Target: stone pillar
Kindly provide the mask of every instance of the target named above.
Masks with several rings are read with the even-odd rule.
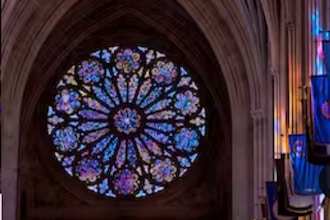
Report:
[[[269,136],[267,126],[267,113],[265,108],[260,108],[250,112],[253,120],[253,163],[254,189],[253,187],[254,195],[254,218],[259,219],[263,218],[262,214],[261,205],[265,203],[266,192],[265,188],[265,183],[268,179],[266,174],[269,172],[272,172],[272,168],[267,165],[266,159],[269,158],[268,154],[272,152],[272,146],[267,145],[268,141],[267,140]]]

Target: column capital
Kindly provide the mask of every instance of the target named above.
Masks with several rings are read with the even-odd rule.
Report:
[[[285,24],[288,29],[295,29],[296,26],[295,22],[291,21],[287,21],[286,24]]]
[[[270,69],[270,73],[274,78],[274,79],[276,82],[279,78],[279,68],[276,66],[271,66]]]
[[[251,117],[255,120],[257,120],[262,119],[266,117],[266,110],[263,108],[258,108],[260,109],[255,109],[250,111]]]

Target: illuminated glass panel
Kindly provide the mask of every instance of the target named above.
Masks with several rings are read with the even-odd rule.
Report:
[[[164,190],[169,183],[179,178],[188,171],[198,156],[198,148],[206,130],[206,112],[200,100],[198,87],[186,69],[170,60],[163,53],[143,47],[127,48],[117,46],[107,48],[91,53],[90,58],[72,66],[56,84],[56,94],[48,108],[47,129],[53,143],[54,156],[68,175],[85,183],[87,189],[107,197],[124,197],[128,196],[141,197]]]

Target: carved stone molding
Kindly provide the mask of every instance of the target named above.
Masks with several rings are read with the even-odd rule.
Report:
[[[233,156],[238,162],[232,162],[233,170],[241,173],[231,178],[233,190],[233,203],[232,219],[244,219],[253,217],[253,199],[250,192],[253,187],[253,180],[249,175],[254,169],[250,162],[256,158],[250,154],[254,145],[263,145],[255,143],[251,136],[254,124],[250,122],[250,109],[263,105],[259,104],[268,99],[263,91],[266,77],[259,63],[261,59],[258,50],[249,32],[251,24],[247,25],[245,18],[238,9],[238,3],[230,0],[220,1],[200,1],[178,0],[179,6],[185,9],[192,19],[199,26],[202,33],[206,38],[215,54],[212,58],[213,65],[220,65],[224,75],[225,83],[217,85],[211,94],[218,99],[226,94],[221,89],[226,84],[229,90],[230,104],[228,108],[232,115],[223,115],[232,119],[232,146]],[[3,27],[5,31],[2,40],[2,65],[4,84],[3,92],[4,108],[3,117],[5,130],[3,140],[3,145],[4,154],[11,155],[3,161],[3,167],[6,172],[3,179],[3,190],[8,198],[4,204],[4,219],[12,220],[16,219],[17,207],[17,186],[17,167],[19,162],[21,135],[21,123],[28,125],[30,119],[22,116],[30,114],[27,110],[34,107],[35,100],[42,89],[47,88],[45,84],[36,83],[27,90],[35,96],[30,103],[24,106],[21,105],[23,101],[23,95],[28,79],[47,81],[49,76],[45,74],[41,76],[30,71],[43,45],[50,36],[51,32],[65,15],[72,15],[71,20],[79,19],[81,15],[88,13],[99,1],[93,3],[91,7],[87,7],[79,14],[73,14],[72,7],[78,1],[35,1],[5,1],[15,3],[11,8],[13,12],[6,12]],[[58,43],[47,43],[47,47],[67,55],[68,48],[58,48]],[[58,63],[62,56],[58,56],[55,60],[47,60],[51,65],[51,69]],[[213,83],[219,83],[219,76],[213,78],[203,79]],[[193,59],[197,61],[205,55],[197,53]],[[149,13],[145,13],[145,18],[150,22],[157,22],[149,17]],[[168,33],[172,39],[176,37],[176,30]],[[77,37],[79,41],[88,36],[82,34]],[[158,25],[159,31],[164,30],[162,25]],[[192,24],[188,22],[182,26],[188,27]],[[95,27],[91,26],[87,31],[93,31]],[[72,26],[79,31],[79,26]],[[209,76],[203,72],[202,77]],[[134,1],[125,1],[126,4]],[[72,41],[73,45],[78,41]],[[45,63],[39,63],[42,67]],[[184,21],[176,20],[180,23]],[[59,43],[62,38],[58,38]],[[66,25],[62,24],[63,29]]]
[[[289,29],[292,30],[293,30],[297,27],[296,26],[295,22],[286,22],[285,26]]]
[[[279,77],[279,68],[276,66],[271,66],[270,69],[270,73],[274,78],[274,80],[278,81]]]
[[[251,111],[251,117],[255,120],[265,119],[267,115],[267,113],[265,109],[263,108],[259,109],[258,109]]]

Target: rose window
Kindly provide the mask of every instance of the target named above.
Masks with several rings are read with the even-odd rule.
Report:
[[[48,133],[52,139],[54,156],[68,175],[81,181],[90,190],[102,195],[110,197],[123,197],[127,196],[142,197],[163,190],[172,182],[185,174],[197,158],[200,144],[205,135],[206,128],[205,124],[206,118],[205,110],[200,100],[198,87],[186,69],[170,60],[161,52],[144,47],[125,48],[117,46],[103,49],[92,53],[90,58],[72,66],[61,78],[56,84],[56,94],[48,108]]]

